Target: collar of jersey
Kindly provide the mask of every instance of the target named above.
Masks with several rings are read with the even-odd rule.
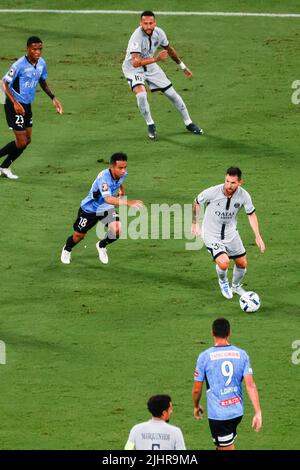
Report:
[[[39,60],[39,58],[36,64],[34,65],[30,62],[26,54],[25,57],[25,58],[30,65],[35,68],[37,67]]]

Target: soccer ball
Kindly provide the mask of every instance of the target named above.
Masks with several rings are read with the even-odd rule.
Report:
[[[243,294],[240,298],[239,303],[240,301],[240,306],[243,311],[247,313],[251,313],[255,312],[259,309],[261,304],[260,299],[257,293],[250,291],[248,291]]]

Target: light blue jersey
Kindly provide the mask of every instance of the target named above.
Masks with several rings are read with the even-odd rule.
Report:
[[[99,173],[99,174],[93,183],[88,195],[81,203],[81,207],[85,212],[92,213],[101,214],[106,211],[110,210],[114,208],[114,206],[105,202],[104,198],[110,196],[114,196],[129,173],[127,171],[123,177],[116,181],[112,176],[110,169],[106,169]]]
[[[11,92],[16,100],[25,104],[31,104],[34,100],[36,89],[40,79],[44,80],[48,77],[45,59],[40,57],[35,65],[31,64],[26,56],[23,56],[13,64],[9,70],[3,78],[9,85]]]
[[[207,413],[209,419],[220,420],[229,420],[243,415],[243,405],[242,380],[245,375],[252,375],[252,370],[249,358],[245,351],[232,345],[218,347],[218,346],[212,347],[201,353],[198,358],[196,368],[194,375],[194,380],[201,382],[206,381],[207,390],[206,394],[207,398]]]

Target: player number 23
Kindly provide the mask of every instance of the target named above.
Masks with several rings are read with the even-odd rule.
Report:
[[[224,377],[228,377],[227,381],[225,382],[225,386],[228,386],[230,383],[232,379],[233,371],[233,366],[232,362],[228,361],[224,361],[221,366],[221,370]]]

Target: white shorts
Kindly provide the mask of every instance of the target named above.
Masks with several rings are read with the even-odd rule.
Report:
[[[151,92],[157,91],[161,91],[163,92],[170,88],[172,84],[162,69],[155,63],[149,66],[145,66],[145,71],[143,72],[127,71],[123,69],[123,72],[132,91],[137,85],[144,85],[145,87],[145,82],[147,82]]]
[[[227,254],[230,259],[238,258],[246,255],[246,251],[242,241],[238,232],[237,232],[236,236],[228,243],[224,242],[223,240],[211,238],[209,236],[205,236],[204,242],[208,250],[211,254],[214,260],[223,253]]]

